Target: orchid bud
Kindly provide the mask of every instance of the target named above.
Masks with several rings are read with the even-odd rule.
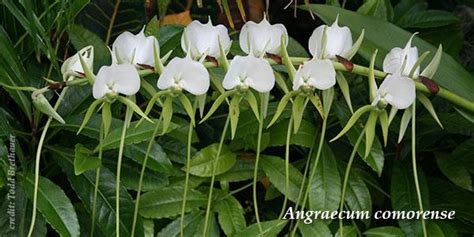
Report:
[[[398,47],[393,48],[385,57],[383,63],[383,72],[394,74],[402,67],[404,59],[406,58],[406,63],[403,70],[402,75],[404,76],[408,76],[413,67],[417,61],[419,56],[417,47],[411,47],[411,43],[413,38],[417,33],[416,33],[411,36],[406,45],[403,49]],[[418,65],[414,72],[414,78],[418,77],[420,69]]]
[[[113,64],[110,66],[104,66],[100,68],[95,81],[93,85],[93,97],[96,99],[100,99],[106,96],[111,96],[119,94],[129,95],[133,95],[137,93],[140,87],[140,77],[136,69],[130,64]]]
[[[203,24],[196,20],[192,22],[185,28],[181,38],[181,46],[184,52],[188,53],[188,50],[190,50],[191,57],[195,59],[201,58],[204,55],[208,55],[217,59],[220,55],[219,40],[222,45],[226,53],[230,48],[231,42],[228,35],[228,31],[226,27],[222,25],[213,26],[210,17],[207,24]]]
[[[252,54],[259,56],[265,53],[278,54],[280,51],[282,34],[288,40],[288,34],[285,26],[281,24],[277,24],[271,25],[265,17],[260,23],[249,21],[242,27],[239,37],[239,41],[241,49],[246,53],[250,54],[252,50]],[[287,41],[285,46],[286,48]]]
[[[320,26],[314,30],[309,40],[309,50],[311,54],[315,57],[319,57],[325,59],[335,59],[337,54],[338,55],[348,59],[350,52],[353,43],[351,31],[347,26],[339,27],[338,22],[338,16],[331,26],[323,25]],[[325,46],[324,48],[323,36],[326,27],[326,39]]]
[[[274,87],[275,81],[275,77],[272,69],[270,65],[267,60],[260,58],[255,57],[252,54],[247,56],[235,56],[229,65],[229,69],[224,78],[223,83],[223,87],[228,90],[234,89],[236,87],[245,89],[249,87],[254,89],[259,92],[263,93],[268,92]]]
[[[159,89],[164,90],[168,89],[179,90],[183,89],[194,95],[202,95],[206,93],[209,88],[210,84],[209,74],[203,64],[193,60],[188,56],[184,58],[173,58],[164,69],[158,80],[157,85]]]
[[[33,92],[31,95],[34,106],[40,111],[45,114],[53,118],[64,125],[65,122],[61,116],[57,113],[43,94],[43,92],[41,89]]]
[[[154,47],[159,50],[159,45],[157,39],[153,36],[145,36],[144,31],[144,27],[139,33],[135,35],[127,31],[119,35],[114,42],[112,46],[112,53],[113,61],[119,63],[129,63],[136,67],[141,67],[141,65],[153,66],[155,65],[154,58]]]
[[[82,66],[80,60],[79,55],[81,56],[88,67],[92,72],[94,56],[94,47],[92,46],[86,46],[77,52],[77,53],[65,60],[61,67],[61,72],[63,76],[64,81],[68,80],[68,78],[73,77],[83,77],[85,73],[85,71]]]
[[[336,74],[335,70],[331,61],[326,59],[322,60],[314,58],[311,60],[306,62],[300,66],[295,75],[293,83],[293,90],[295,91],[300,89],[301,87],[306,88],[316,88],[320,90],[325,90],[330,88],[335,85],[336,81]]]

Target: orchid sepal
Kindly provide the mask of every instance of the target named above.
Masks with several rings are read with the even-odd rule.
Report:
[[[378,116],[382,131],[383,139],[384,143],[384,147],[388,146],[387,145],[389,128],[388,115],[387,111],[385,110],[381,110],[383,111],[379,111],[379,116]]]
[[[443,48],[441,44],[440,44],[437,50],[435,55],[431,61],[428,65],[422,72],[420,75],[426,77],[432,80],[438,68],[443,52]]]
[[[111,108],[111,103],[107,102],[106,102],[102,104],[101,112],[102,110],[102,121],[104,134],[105,136],[109,134],[112,119]]]
[[[285,94],[281,99],[278,105],[275,113],[272,119],[268,125],[267,124],[267,128],[271,127],[277,120],[280,116],[286,107],[286,106],[293,96],[297,94],[296,93],[295,91],[290,91],[290,92]]]
[[[343,57],[349,60],[350,60],[355,56],[359,49],[363,41],[365,34],[365,29],[362,29],[362,30],[357,40],[356,41],[349,50],[341,55]]]
[[[309,100],[306,96],[297,95],[293,101],[292,112],[293,121],[293,125],[294,129],[293,130],[294,134],[298,133],[301,123],[303,116],[303,114]]]
[[[418,101],[420,101],[422,105],[426,108],[433,118],[438,124],[443,130],[444,128],[442,124],[437,115],[433,105],[427,96],[426,96],[422,93],[417,93],[417,97]]]
[[[400,126],[399,135],[397,143],[400,143],[402,140],[410,122],[412,115],[412,111],[411,106],[407,109],[405,109],[401,119]]]
[[[193,107],[193,106],[188,98],[185,94],[182,93],[178,95],[178,98],[183,107],[190,118],[191,124],[194,128],[195,125],[195,110]]]
[[[243,97],[239,94],[235,94],[232,98],[229,105],[229,111],[231,130],[231,140],[233,140],[235,136],[237,128],[240,112],[240,108],[239,106],[241,101]]]
[[[146,120],[151,123],[154,123],[154,121],[149,118],[136,104],[129,99],[125,97],[121,96],[118,96],[117,99],[119,101],[125,105],[140,116]]]
[[[101,99],[96,100],[92,103],[91,104],[86,112],[86,113],[80,126],[76,134],[77,135],[79,135],[82,130],[87,124],[96,108],[99,104],[101,104],[105,102],[105,98],[101,98]]]
[[[172,105],[173,98],[171,95],[167,95],[164,102],[162,110],[163,125],[163,129],[161,135],[164,135],[168,130],[169,126],[170,126],[173,113],[173,103]]]
[[[223,93],[216,99],[211,107],[208,112],[200,122],[201,123],[208,119],[218,108],[226,98],[235,94],[239,92],[238,91],[237,89],[232,89],[234,90],[226,91]]]
[[[332,139],[329,141],[332,142],[338,139],[348,132],[351,127],[355,124],[362,115],[374,109],[374,106],[370,105],[365,105],[354,112],[352,116],[341,131]]]
[[[79,59],[82,67],[84,71],[85,76],[90,84],[93,85],[95,81],[95,77],[91,70],[88,66],[87,64],[82,57],[83,56],[79,54]]]
[[[284,45],[287,45],[287,41],[286,36],[282,34],[281,39],[281,43],[280,52],[282,60],[287,69],[289,77],[290,80],[293,81],[296,73],[296,70],[293,65],[287,51],[287,47]]]
[[[378,111],[374,110],[372,110],[371,113],[370,113],[365,126],[365,136],[366,140],[365,145],[365,152],[364,159],[368,157],[370,153],[373,143],[375,136],[375,127],[377,120],[378,115]]]

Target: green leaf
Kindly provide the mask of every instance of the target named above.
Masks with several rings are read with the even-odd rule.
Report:
[[[332,234],[330,230],[327,225],[320,221],[316,221],[310,224],[302,224],[298,225],[299,230],[301,233],[302,237],[332,237]]]
[[[313,182],[310,186],[309,195],[309,206],[311,210],[336,211],[339,206],[341,194],[341,179],[333,152],[332,151],[327,144],[324,144],[320,159],[316,171]]]
[[[300,130],[296,134],[292,132],[290,139],[290,144],[293,144],[309,148],[313,145],[313,139],[314,135],[317,131],[313,123],[305,120],[301,120]],[[278,146],[284,146],[286,143],[286,139],[287,131],[289,120],[283,120],[277,123],[271,127],[268,131],[269,131],[271,137],[270,142],[268,145],[269,147]]]
[[[188,214],[184,216],[183,226],[184,228],[184,236],[189,237],[195,236],[193,234],[203,232],[197,232],[197,228],[204,218],[204,212],[200,211],[196,211]],[[180,236],[181,228],[181,218],[176,218],[175,220],[170,223],[162,229],[160,231],[156,236],[159,237],[175,237]]]
[[[142,195],[140,203],[140,207],[139,211],[140,215],[147,218],[151,218],[158,219],[176,216],[180,214],[182,205],[183,197],[183,187],[168,187],[163,189],[148,192]],[[195,208],[205,206],[207,200],[207,196],[195,190],[190,189],[187,193],[186,206],[186,212],[188,212]]]
[[[338,229],[338,230],[334,236],[337,237],[356,237],[357,235],[357,229],[353,226],[343,226],[342,231],[342,235],[341,233],[341,229]]]
[[[351,211],[369,211],[371,214],[372,206],[372,202],[370,194],[368,189],[362,178],[357,174],[359,173],[351,172],[347,185],[347,189],[345,197],[345,201],[347,205]],[[366,222],[366,226],[368,223]],[[369,220],[364,220],[365,221]]]
[[[400,228],[391,226],[384,226],[382,227],[378,227],[370,229],[364,232],[363,234],[368,237],[405,237],[405,235],[401,230]]]
[[[246,228],[246,221],[244,215],[244,211],[239,201],[233,196],[231,195],[225,199],[220,201],[216,204],[215,208],[218,214],[218,220],[220,225],[226,236],[230,236],[241,231]]]
[[[154,171],[169,173],[172,173],[173,169],[172,168],[172,164],[167,155],[160,144],[153,142],[149,155],[147,162],[147,168],[148,168]],[[140,164],[143,164],[149,141],[138,144],[134,144],[126,145],[124,149],[124,156],[129,158]]]
[[[418,202],[413,175],[413,171],[409,162],[407,162],[402,164],[396,163],[393,170],[391,182],[391,190],[390,190],[392,206],[395,211],[407,211],[411,210],[415,211],[419,210]],[[407,236],[418,236],[422,235],[421,221],[417,220],[406,220],[398,220],[400,227]],[[423,208],[426,210],[430,210],[428,203],[428,190],[426,181],[421,169],[418,169],[418,175],[422,198]]]
[[[412,12],[405,14],[398,19],[396,23],[399,27],[404,28],[433,28],[450,25],[459,21],[459,19],[452,13],[447,11],[437,10],[427,10],[423,11]]]
[[[300,191],[300,186],[303,180],[303,176],[300,171],[290,164],[289,165],[289,181],[288,194],[286,188],[286,183],[285,160],[279,157],[273,156],[262,156],[261,162],[263,170],[268,177],[270,181],[279,191],[287,196],[290,201],[296,202]]]
[[[233,167],[229,170],[224,173],[217,176],[216,175],[216,180],[226,182],[237,182],[252,179],[255,167],[255,162],[250,160],[237,159],[237,160]],[[263,175],[262,174],[261,170],[259,168],[259,176]]]
[[[192,174],[201,177],[208,177],[212,176],[213,172],[213,168],[215,165],[215,175],[218,175],[224,173],[233,167],[236,161],[236,154],[234,153],[225,145],[222,146],[220,157],[216,157],[217,155],[219,144],[215,143],[204,148],[195,154],[190,163],[190,168],[188,171]],[[182,170],[186,171],[185,166]]]
[[[390,21],[393,17],[393,9],[391,4],[389,0],[366,0],[364,4],[357,10],[357,12],[368,16],[372,16],[380,19]]]
[[[471,175],[463,160],[456,156],[447,154],[439,153],[435,154],[437,164],[441,171],[450,181],[459,186],[467,190],[472,191],[473,189],[472,180]]]
[[[79,25],[73,24],[68,30],[68,34],[71,42],[77,51],[91,44],[94,48],[94,61],[93,68],[96,73],[100,67],[104,65],[109,65],[111,61],[110,53],[102,39],[87,29]]]
[[[260,232],[257,223],[252,224],[242,231],[234,235],[234,237],[240,237],[259,236],[272,237],[276,237],[286,225],[288,221],[280,220],[272,220],[270,221],[264,221],[260,222],[261,226],[263,230],[261,234]]]
[[[101,163],[101,161],[98,157],[92,156],[92,152],[81,144],[79,144],[79,143],[75,145],[75,150],[74,169],[75,175],[79,175],[89,170],[94,170],[99,167],[100,167]]]
[[[320,17],[325,23],[332,23],[339,13],[339,24],[347,26],[355,33],[360,32],[364,27],[366,30],[365,39],[359,51],[360,54],[368,61],[375,49],[379,49],[380,55],[385,55],[391,48],[404,46],[412,34],[388,22],[382,21],[347,10],[326,5],[312,4],[310,9]],[[467,71],[454,59],[450,55],[443,53],[440,65],[436,74],[433,80],[443,87],[469,100],[474,101],[474,77]],[[413,45],[417,47],[420,52],[429,51],[433,52],[437,49],[425,41],[415,36],[413,40]],[[381,68],[384,57],[378,57],[376,63],[377,67]],[[457,83],[452,83],[454,79]]]
[[[47,221],[53,228],[58,233],[62,236],[80,236],[80,228],[76,213],[71,202],[62,189],[45,177],[40,176],[39,181],[37,203],[38,210],[43,214]],[[34,175],[27,175],[23,177],[23,185],[28,196],[28,197],[33,198],[34,182]]]
[[[116,217],[115,206],[116,184],[115,182],[116,178],[112,172],[105,167],[101,167],[100,180],[98,191],[96,210],[96,226],[102,233],[106,233],[114,236],[116,232],[116,225],[115,221]],[[70,184],[88,212],[92,213],[92,204],[96,175],[94,171],[89,171],[77,176],[74,174],[73,161],[74,158],[72,150],[56,147],[47,147],[52,153],[55,160],[66,174]],[[125,188],[121,185],[119,198],[121,210],[120,213],[119,230],[121,236],[130,236],[133,215],[134,205],[132,198]],[[138,218],[136,233],[137,237],[143,235],[143,226],[141,217]]]

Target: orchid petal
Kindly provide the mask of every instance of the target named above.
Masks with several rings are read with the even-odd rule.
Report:
[[[169,63],[164,69],[161,75],[158,80],[157,85],[159,89],[164,90],[174,87],[186,90],[190,93],[196,95],[201,95],[206,93],[209,88],[210,84],[209,74],[204,65],[198,62],[194,61],[188,57],[183,58],[173,58]]]
[[[93,95],[95,99],[100,99],[108,93],[118,93],[126,95],[133,95],[137,93],[140,87],[140,78],[138,73],[136,69],[130,64],[115,64],[110,66],[104,66],[100,68],[97,74],[95,82],[93,86]]]
[[[213,26],[210,20],[207,24],[203,24],[196,20],[188,25],[184,30],[181,40],[181,46],[184,52],[188,53],[188,47],[191,51],[191,58],[199,58],[203,55],[206,54],[213,57],[218,58],[220,54],[219,45],[219,39],[226,52],[230,49],[231,42],[228,35],[228,31],[226,27],[222,25]]]
[[[112,46],[113,54],[116,58],[117,62],[122,63],[130,63],[136,66],[139,64],[154,66],[154,61],[153,44],[156,44],[158,47],[158,42],[155,37],[151,36],[145,36],[143,28],[137,35],[135,35],[127,31],[120,34],[114,42]]]
[[[274,87],[275,81],[275,77],[272,69],[269,63],[265,60],[261,58],[258,58],[252,55],[247,56],[235,56],[229,65],[229,69],[224,78],[223,83],[223,87],[228,90],[232,89],[240,85],[250,87],[254,89],[259,92],[268,92]]]
[[[411,47],[412,40],[416,33],[411,36],[411,37],[404,48],[395,47],[388,53],[384,59],[383,64],[383,71],[387,73],[391,73],[393,74],[397,72],[401,67],[406,56],[406,64],[401,75],[408,76],[412,68],[415,64],[419,56],[417,47]],[[414,77],[418,77],[420,70],[419,65],[415,70]]]
[[[243,26],[239,35],[239,41],[241,49],[248,54],[251,54],[250,49],[254,55],[261,55],[264,53],[278,54],[280,52],[281,40],[282,34],[288,39],[288,34],[286,29],[284,25],[280,24],[271,25],[265,17],[260,23],[249,21]]]
[[[398,109],[405,109],[409,107],[415,101],[416,97],[416,90],[414,81],[405,76],[397,75],[388,75],[381,85],[377,92],[376,97],[374,103],[383,98],[390,104]]]
[[[322,90],[328,89],[335,85],[336,81],[336,74],[335,70],[331,61],[326,59],[322,60],[317,59],[313,59],[306,62],[300,67],[296,73],[293,86],[293,90],[298,90],[301,86],[306,85]]]
[[[351,48],[353,43],[352,38],[351,32],[349,28],[345,26],[343,27],[338,27],[337,20],[330,26],[322,25],[315,29],[312,34],[309,40],[309,50],[312,55],[319,57],[322,52],[322,40],[324,29],[327,26],[326,35],[327,40],[326,42],[325,55],[322,57],[325,58],[334,59],[338,55],[345,55]]]

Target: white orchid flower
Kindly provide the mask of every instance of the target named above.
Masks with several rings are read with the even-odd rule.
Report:
[[[274,86],[275,82],[275,77],[272,69],[269,63],[264,59],[256,57],[251,54],[247,56],[235,56],[229,65],[229,69],[224,78],[223,83],[223,87],[228,90],[232,89],[239,86],[242,88],[246,88],[250,87],[261,93],[269,92]]]
[[[338,22],[338,16],[331,26],[322,25],[315,29],[309,39],[309,50],[312,55],[318,57],[328,59],[335,59],[337,55],[347,58],[350,50],[353,44],[351,31],[347,26],[339,27]],[[326,46],[323,51],[323,38],[324,30],[326,27]],[[324,55],[320,55],[323,53],[324,51]]]
[[[137,71],[133,65],[129,64],[113,64],[110,66],[104,66],[100,68],[96,76],[96,79],[93,86],[93,96],[95,99],[99,99],[110,93],[111,94],[117,94],[132,95],[136,94],[139,90],[140,86],[140,77]]]
[[[263,53],[279,54],[281,45],[281,39],[282,35],[285,35],[285,38],[288,39],[288,34],[285,26],[281,24],[277,24],[271,25],[265,17],[260,23],[257,23],[250,21],[244,24],[239,35],[239,40],[240,46],[243,51],[249,55],[251,50],[253,54],[259,56],[265,54]]]
[[[191,57],[195,59],[200,58],[204,55],[208,55],[217,59],[220,55],[219,40],[223,47],[226,52],[230,49],[231,42],[229,37],[227,28],[222,25],[213,26],[210,17],[207,24],[203,24],[196,20],[192,22],[185,28],[181,38],[181,46],[184,52],[188,53],[188,50],[190,50]]]
[[[408,108],[409,106],[413,104],[416,98],[416,93],[415,82],[411,79],[401,74],[401,69],[395,73],[387,76],[377,90],[374,99],[372,103],[374,106],[381,102],[385,104],[387,103],[400,110]]]
[[[172,59],[164,69],[158,80],[157,84],[158,88],[162,90],[170,89],[175,89],[179,90],[183,89],[194,95],[201,95],[205,94],[208,90],[210,85],[210,81],[209,74],[205,67],[202,63],[192,60],[189,54],[184,58],[180,58],[176,57]]]
[[[145,65],[154,66],[154,46],[159,50],[159,45],[157,39],[153,36],[145,36],[143,28],[139,33],[135,35],[127,31],[122,33],[117,37],[112,46],[112,52],[113,61],[120,63],[129,63],[135,66]]]
[[[91,71],[92,71],[93,66],[94,54],[94,47],[92,46],[86,46],[80,50],[74,55],[65,60],[61,67],[61,72],[63,76],[63,80],[65,81],[72,76],[77,77],[83,77],[84,75],[84,70],[81,64],[80,60],[79,55],[83,58],[84,61]]]
[[[387,73],[391,73],[393,74],[397,72],[402,66],[403,62],[406,56],[406,64],[402,73],[403,76],[408,76],[411,70],[418,59],[419,56],[417,47],[411,47],[411,43],[413,38],[417,33],[416,33],[411,36],[406,45],[404,49],[397,47],[393,48],[385,57],[383,63],[383,71]],[[419,65],[415,70],[414,77],[418,77],[420,69]]]
[[[327,59],[322,59],[313,58],[312,60],[304,62],[299,68],[296,72],[293,83],[293,90],[299,90],[301,87],[310,89],[312,88],[316,88],[320,90],[325,90],[330,88],[335,85],[336,81],[336,74],[335,70],[331,61]]]

